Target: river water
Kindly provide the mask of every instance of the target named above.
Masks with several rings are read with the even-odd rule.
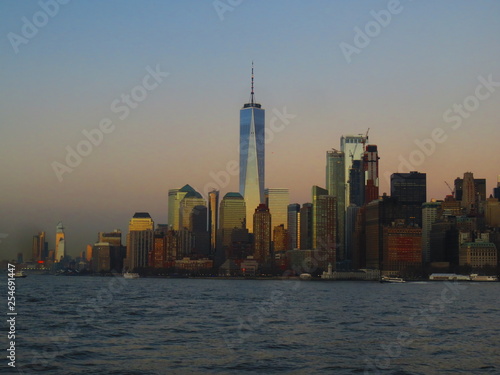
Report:
[[[8,368],[6,358],[0,366],[0,373],[25,374],[364,374],[500,374],[500,283],[408,282],[404,284],[381,284],[376,282],[318,281],[183,279],[146,278],[127,280],[120,277],[77,277],[30,275],[26,279],[16,279],[16,369]]]

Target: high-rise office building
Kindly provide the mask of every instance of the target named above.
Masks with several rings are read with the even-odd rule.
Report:
[[[351,261],[353,260],[354,246],[355,246],[354,241],[357,219],[360,208],[352,203],[351,205],[347,207],[346,216],[346,226],[345,224],[346,229],[345,234],[346,232],[345,241],[345,259]]]
[[[167,223],[171,226],[173,227],[174,222],[175,210],[175,203],[177,196],[177,194],[180,189],[176,188],[177,189],[169,189],[168,192],[168,216]]]
[[[345,173],[346,193],[346,197],[345,202],[351,202],[350,197],[350,186],[348,181],[349,177],[349,172],[352,167],[353,160],[362,160],[365,151],[364,146],[368,141],[368,132],[365,136],[361,135],[349,135],[341,137],[341,150],[345,156]]]
[[[174,230],[178,230],[182,229],[182,225],[180,207],[181,203],[184,198],[188,193],[197,194],[199,195],[188,183],[179,189],[169,189],[169,206],[168,213],[169,211],[168,223]],[[187,214],[189,215],[190,210]]]
[[[466,213],[471,213],[474,209],[476,201],[476,192],[474,180],[473,173],[467,171],[464,175],[462,189],[462,194],[461,205],[466,211]]]
[[[500,199],[500,175],[498,175],[497,180],[497,185],[493,190],[493,197],[499,199]]]
[[[217,243],[217,234],[219,215],[219,190],[212,190],[208,195],[208,228],[210,236],[210,256],[213,256],[215,254]]]
[[[401,218],[405,219],[407,225],[417,225],[422,228],[422,204],[426,202],[426,174],[413,171],[409,173],[395,173],[391,175],[391,196],[398,199],[401,206]]]
[[[442,202],[427,202],[422,205],[422,260],[425,264],[431,262],[431,235],[432,225],[437,221],[439,217],[439,213],[441,210]]]
[[[204,205],[198,205],[193,208],[190,215],[189,228],[194,237],[194,243],[193,252],[198,256],[208,257],[210,253],[210,239],[209,234],[207,230],[208,208]]]
[[[383,265],[381,269],[385,272],[383,274],[398,275],[410,273],[420,270],[422,265],[422,229],[414,226],[408,226],[404,224],[404,220],[400,219],[391,225],[383,227]]]
[[[60,221],[56,227],[56,239],[55,252],[54,259],[56,262],[60,262],[65,256],[65,240],[64,227],[62,223]]]
[[[318,204],[319,197],[323,195],[328,195],[328,191],[326,189],[316,186],[312,186],[312,203],[313,207],[312,220],[312,248],[315,249],[317,248],[317,237],[318,239],[317,225],[319,217]]]
[[[287,229],[288,221],[289,189],[285,188],[265,188],[265,203],[268,207],[271,214],[271,227],[273,231],[276,226],[283,224],[285,229]],[[272,239],[274,242],[274,234]]]
[[[149,254],[153,249],[154,239],[153,241],[154,227],[154,222],[148,212],[137,212],[129,222],[129,232],[127,236],[127,253],[126,262],[130,270],[140,267],[147,267]]]
[[[288,232],[288,244],[289,250],[298,249],[300,246],[300,205],[296,203],[288,204],[288,216],[287,220]]]
[[[363,164],[363,160],[353,160],[351,170],[350,168],[349,174],[350,200],[349,204],[354,204],[358,206],[362,206],[365,201],[365,173]]]
[[[255,210],[253,218],[254,236],[254,258],[261,264],[270,264],[273,259],[271,251],[271,214],[268,207],[264,204],[260,204]]]
[[[481,201],[485,201],[487,196],[486,195],[486,179],[482,178],[478,179],[472,177],[474,182],[474,186],[476,197]],[[454,182],[454,189],[455,197],[457,201],[463,201],[463,186],[465,175],[464,173],[464,178],[456,178]],[[470,171],[465,173],[471,173]]]
[[[253,222],[251,219],[257,206],[265,202],[264,190],[265,146],[265,110],[261,108],[261,104],[255,103],[254,90],[254,86],[253,63],[252,65],[252,78],[250,102],[245,104],[240,111],[240,152],[239,189],[240,193],[245,199],[247,213],[245,217],[250,218],[247,223],[248,230],[253,233]]]
[[[300,233],[299,244],[301,250],[313,250],[313,203],[304,203],[300,209],[299,218]]]
[[[378,149],[376,145],[367,145],[366,150],[364,154],[363,159],[365,174],[365,204],[379,198],[379,162]]]
[[[380,269],[383,265],[383,257],[384,241],[383,230],[384,226],[388,226],[401,217],[401,208],[397,198],[384,195],[379,199],[371,202],[367,204],[364,214],[365,224],[365,245],[364,247],[366,263],[366,267],[370,269]]]
[[[328,195],[334,196],[336,199],[336,231],[335,236],[338,243],[338,253],[339,259],[343,259],[345,256],[345,226],[346,198],[346,186],[348,186],[346,182],[345,153],[334,149],[326,152],[326,188]]]
[[[179,215],[180,229],[189,229],[190,225],[190,220],[193,209],[197,206],[206,206],[206,201],[201,195],[201,194],[195,191],[190,191],[183,197],[179,205]],[[206,210],[202,212],[201,210],[197,210],[196,213],[201,214],[207,214]],[[206,225],[206,216],[204,219]]]
[[[123,268],[124,262],[126,255],[126,247],[122,245],[122,231],[116,228],[113,232],[98,232],[98,243],[95,244],[92,252],[95,260],[95,253],[101,251],[106,253],[106,255],[101,254],[97,254],[97,258],[104,261],[100,263],[99,270],[121,272]],[[107,247],[102,244],[107,244]],[[99,250],[95,247],[99,247]]]
[[[217,263],[220,263],[233,256],[231,249],[233,241],[236,242],[245,242],[248,238],[248,232],[246,228],[247,218],[247,213],[245,200],[241,194],[236,192],[227,192],[220,203],[219,218],[219,226],[217,238]]]
[[[316,237],[315,239],[316,245],[315,249],[319,250],[323,250],[333,254],[335,259],[343,260],[343,254],[341,253],[337,254],[337,247],[336,230],[336,209],[337,211],[336,197],[329,195],[318,195],[314,209],[316,220]]]

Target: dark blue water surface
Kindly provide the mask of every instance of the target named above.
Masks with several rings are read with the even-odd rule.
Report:
[[[24,279],[17,279],[17,317],[16,328],[17,366],[15,370],[8,368],[6,359],[0,364],[0,373],[29,374],[376,374],[500,374],[500,283],[459,283],[426,282],[398,284],[382,284],[374,282],[310,282],[270,280],[160,279],[150,278],[127,280],[120,277],[63,277],[32,275]]]

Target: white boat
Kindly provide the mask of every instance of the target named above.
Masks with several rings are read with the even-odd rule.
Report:
[[[381,283],[405,283],[405,281],[403,278],[393,277],[386,276],[382,276],[380,280]]]
[[[23,271],[17,271],[16,273],[15,271],[14,278],[23,278],[27,277],[27,273],[26,275]]]
[[[311,274],[307,273],[303,273],[299,275],[300,280],[311,280],[312,276]]]
[[[123,273],[123,277],[127,279],[135,279],[140,277],[141,276],[137,273],[131,273],[127,271],[128,272]]]
[[[498,277],[494,276],[481,276],[477,274],[472,274],[471,273],[470,278],[471,281],[486,282],[498,281]]]

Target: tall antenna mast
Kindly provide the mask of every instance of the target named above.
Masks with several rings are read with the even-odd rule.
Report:
[[[252,66],[251,83],[251,101],[252,107],[254,104],[254,64],[252,60]]]

